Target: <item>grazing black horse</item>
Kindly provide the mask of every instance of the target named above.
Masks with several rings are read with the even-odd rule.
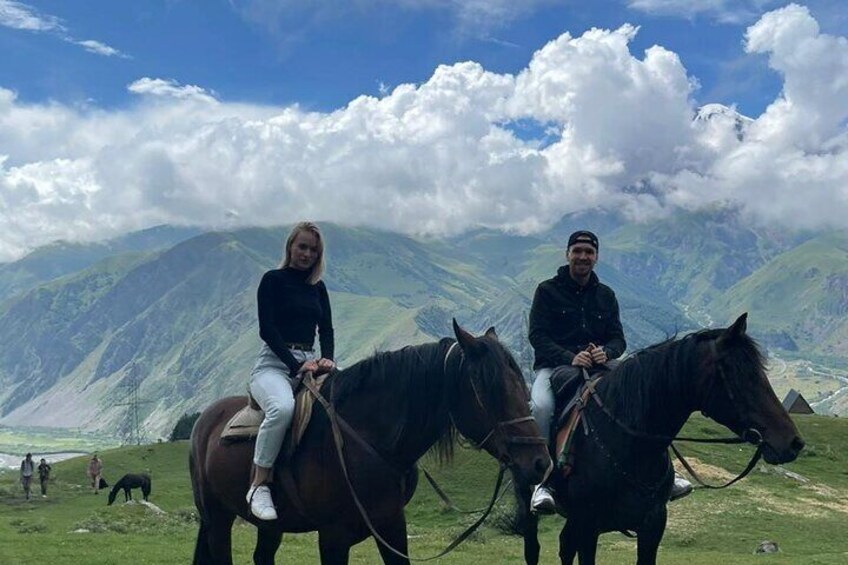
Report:
[[[407,554],[407,533],[404,510],[418,482],[413,465],[435,444],[449,457],[457,430],[513,470],[514,474],[529,482],[541,480],[551,462],[536,425],[529,413],[527,389],[515,360],[499,342],[493,328],[478,339],[453,324],[457,342],[451,339],[377,354],[342,371],[329,375],[321,390],[362,441],[343,429],[344,459],[355,490],[378,534],[399,551]],[[233,414],[245,406],[245,397],[229,397],[215,403],[201,414],[192,431],[189,463],[195,502],[201,517],[194,558],[194,564],[231,564],[231,528],[236,515],[258,526],[258,539],[254,554],[254,563],[273,563],[284,532],[318,531],[321,564],[347,564],[350,548],[371,535],[347,485],[334,442],[332,425],[324,409],[317,403],[297,452],[287,462],[275,466],[275,498],[279,519],[264,523],[251,515],[246,501],[254,442],[221,444],[220,431]],[[408,560],[377,544],[385,564],[408,564]]]
[[[147,501],[151,490],[151,480],[148,474],[126,474],[119,479],[110,491],[107,505],[112,505],[119,491],[123,489],[125,496],[125,502],[132,499],[131,489],[139,487],[142,491],[143,499]]]
[[[762,455],[768,463],[777,464],[794,460],[804,445],[794,424],[775,395],[765,373],[763,357],[755,342],[745,333],[747,315],[743,314],[730,328],[703,331],[650,347],[628,358],[596,384],[597,395],[606,410],[591,398],[584,413],[590,431],[587,436],[579,428],[574,439],[574,467],[568,478],[556,470],[551,479],[559,512],[568,518],[560,534],[559,556],[563,564],[570,565],[578,553],[580,565],[594,565],[598,536],[604,532],[629,530],[637,533],[638,565],[655,565],[658,548],[666,526],[666,506],[673,479],[673,470],[667,453],[671,439],[679,432],[692,412],[699,410],[742,437],[762,437]],[[525,482],[516,487],[518,499],[518,526],[524,533],[524,554],[526,563],[536,565],[540,556],[537,536],[538,516],[529,512],[530,486]]]

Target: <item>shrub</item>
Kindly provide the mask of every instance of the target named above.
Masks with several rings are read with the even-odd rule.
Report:
[[[186,413],[179,418],[170,435],[169,441],[185,440],[189,439],[194,424],[200,415],[200,412],[196,412],[192,414]]]

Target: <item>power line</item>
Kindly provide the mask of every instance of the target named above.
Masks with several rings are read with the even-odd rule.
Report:
[[[148,400],[140,399],[138,394],[140,382],[139,375],[140,371],[134,361],[122,383],[119,387],[128,389],[125,402],[116,403],[116,406],[129,406],[128,414],[130,426],[129,443],[133,443],[133,437],[134,435],[136,445],[141,445],[141,436],[139,411],[140,405],[151,402]]]

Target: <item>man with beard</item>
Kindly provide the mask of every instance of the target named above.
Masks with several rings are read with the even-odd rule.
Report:
[[[531,410],[544,437],[549,440],[555,401],[551,383],[552,370],[561,366],[579,374],[584,368],[591,374],[612,369],[626,348],[617,299],[613,290],[600,282],[593,269],[598,261],[599,243],[597,236],[590,231],[580,230],[571,234],[568,240],[566,255],[567,264],[559,268],[556,276],[538,284],[530,312],[529,339],[534,350],[536,377],[531,390]],[[536,486],[531,501],[532,511],[551,514],[555,509],[554,497],[544,483]],[[671,500],[691,493],[692,485],[682,479],[676,477]]]

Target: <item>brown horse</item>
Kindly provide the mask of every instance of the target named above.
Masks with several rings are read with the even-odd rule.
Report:
[[[692,412],[699,410],[741,437],[757,443],[766,462],[776,464],[794,461],[804,444],[795,425],[778,400],[766,376],[762,354],[754,341],[746,334],[746,313],[729,328],[703,331],[656,345],[634,354],[609,373],[596,386],[597,401],[590,399],[584,413],[588,433],[578,432],[574,439],[574,468],[567,478],[558,471],[551,477],[559,512],[568,518],[560,536],[559,555],[563,564],[570,565],[578,553],[580,565],[594,565],[598,535],[611,531],[633,531],[638,534],[637,565],[654,565],[666,524],[666,505],[674,477],[667,449]],[[524,536],[525,563],[538,564],[539,546],[537,538],[538,516],[529,512],[530,484],[516,481],[518,500],[517,526]]]
[[[529,417],[528,392],[516,362],[490,328],[483,337],[474,337],[454,323],[456,338],[375,355],[347,369],[329,375],[322,389],[337,411],[364,442],[345,434],[344,457],[352,484],[377,532],[396,550],[407,554],[407,538],[404,508],[416,486],[415,462],[436,443],[440,453],[449,457],[457,431],[509,467],[515,475],[530,483],[539,481],[552,463],[534,421]],[[217,402],[202,413],[192,431],[189,464],[195,502],[201,517],[194,558],[194,564],[231,564],[231,527],[237,515],[258,526],[258,538],[254,553],[254,563],[273,563],[284,532],[318,531],[321,564],[347,564],[350,548],[371,535],[356,506],[342,470],[334,442],[331,424],[325,411],[317,405],[296,454],[282,466],[275,466],[275,498],[279,519],[264,523],[252,517],[246,501],[254,442],[224,445],[219,442],[220,431],[231,416],[245,405],[245,398],[228,397]],[[378,542],[380,553],[385,564],[405,564],[409,562]],[[297,485],[293,488],[279,488],[280,484]]]

